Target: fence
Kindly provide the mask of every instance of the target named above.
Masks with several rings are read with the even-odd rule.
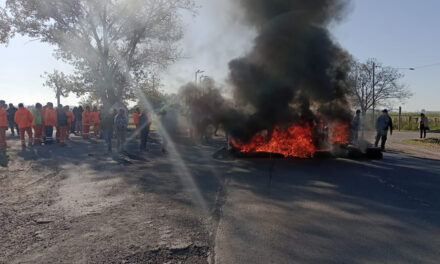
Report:
[[[403,130],[418,130],[418,123],[420,119],[420,115],[402,115],[401,118],[400,129]],[[433,116],[428,114],[426,115],[429,121],[429,126],[431,130],[435,130],[440,129],[440,117],[438,116]],[[399,116],[395,114],[391,115],[396,131],[398,128],[399,120]]]
[[[420,119],[420,114],[414,113],[402,113],[400,123],[400,130],[405,131],[418,131],[418,123]],[[382,113],[377,112],[373,118],[373,113],[369,112],[362,118],[363,122],[362,121],[364,130],[375,130],[375,126],[376,120]],[[429,121],[429,128],[432,130],[440,130],[440,114],[435,114],[428,113],[426,115]],[[391,118],[392,118],[395,131],[399,129],[399,113],[390,113]]]

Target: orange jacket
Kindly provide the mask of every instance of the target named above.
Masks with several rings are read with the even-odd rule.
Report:
[[[101,123],[100,122],[99,115],[100,117],[100,111],[95,111],[91,113],[92,117],[92,121],[97,124]]]
[[[66,113],[67,116],[68,124],[70,124],[75,120],[74,115],[72,111],[68,110]]]
[[[133,117],[134,123],[135,125],[139,125],[139,119],[140,113],[138,112],[134,112]]]
[[[14,120],[17,125],[18,125],[19,129],[24,128],[31,127],[33,122],[33,117],[31,112],[27,109],[23,107],[19,107],[19,108],[15,114]]]
[[[8,127],[8,123],[7,114],[6,108],[2,107],[0,107],[0,127]]]
[[[88,110],[84,110],[82,114],[82,124],[90,124],[92,120],[92,113]]]
[[[57,113],[55,109],[51,108],[46,108],[46,110],[44,112],[44,118],[43,116],[45,126],[56,126],[57,124]]]

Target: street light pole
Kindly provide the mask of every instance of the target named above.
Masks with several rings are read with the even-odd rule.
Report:
[[[195,73],[195,85],[197,85],[198,79],[198,74],[204,73],[204,71],[201,71],[199,68]]]

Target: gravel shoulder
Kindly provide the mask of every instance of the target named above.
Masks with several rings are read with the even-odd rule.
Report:
[[[200,162],[204,160],[212,150],[207,147],[179,146],[175,154],[163,155],[157,140],[150,144],[150,151],[144,155],[137,152],[136,142],[131,142],[128,149],[134,149],[124,156],[103,154],[105,148],[102,142],[94,140],[84,141],[78,138],[73,138],[65,149],[55,145],[30,148],[21,151],[17,139],[8,139],[12,148],[8,150],[8,167],[0,167],[0,263],[208,263],[212,258],[212,230],[216,222],[212,215],[216,210],[216,201],[218,192],[221,187],[221,179],[209,171],[209,164],[203,166]],[[194,196],[202,186],[205,190],[201,196]]]
[[[419,132],[396,132],[392,134],[394,135],[389,136],[387,145],[389,150],[404,154],[410,155],[414,157],[424,158],[431,159],[436,159],[440,160],[440,149],[428,146],[422,145],[416,145],[405,142],[406,139],[419,139]],[[434,138],[440,138],[440,133],[428,133],[427,137]]]

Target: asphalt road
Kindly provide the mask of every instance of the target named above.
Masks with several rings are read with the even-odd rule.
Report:
[[[389,148],[382,161],[355,161],[339,159],[309,160],[238,160],[226,173],[226,197],[215,241],[215,263],[417,263],[440,263],[440,167],[439,150],[422,149],[418,151],[401,144],[402,139],[415,136],[415,133],[396,133],[390,140]],[[420,158],[416,155],[421,152],[423,157],[430,152],[431,158]]]
[[[9,157],[0,169],[0,263],[151,263],[387,263],[437,263],[440,258],[440,150],[402,144],[402,139],[416,137],[417,133],[397,133],[391,137],[383,161],[356,161],[339,159],[289,160],[251,159],[213,159],[212,155],[217,145],[201,146],[185,139],[170,145],[170,152],[167,156],[160,152],[161,147],[157,138],[149,144],[150,152],[139,153],[136,141],[130,141],[126,155],[105,155],[105,144],[100,140],[85,141],[74,136],[65,149],[54,145],[20,150],[18,138],[9,138]]]

